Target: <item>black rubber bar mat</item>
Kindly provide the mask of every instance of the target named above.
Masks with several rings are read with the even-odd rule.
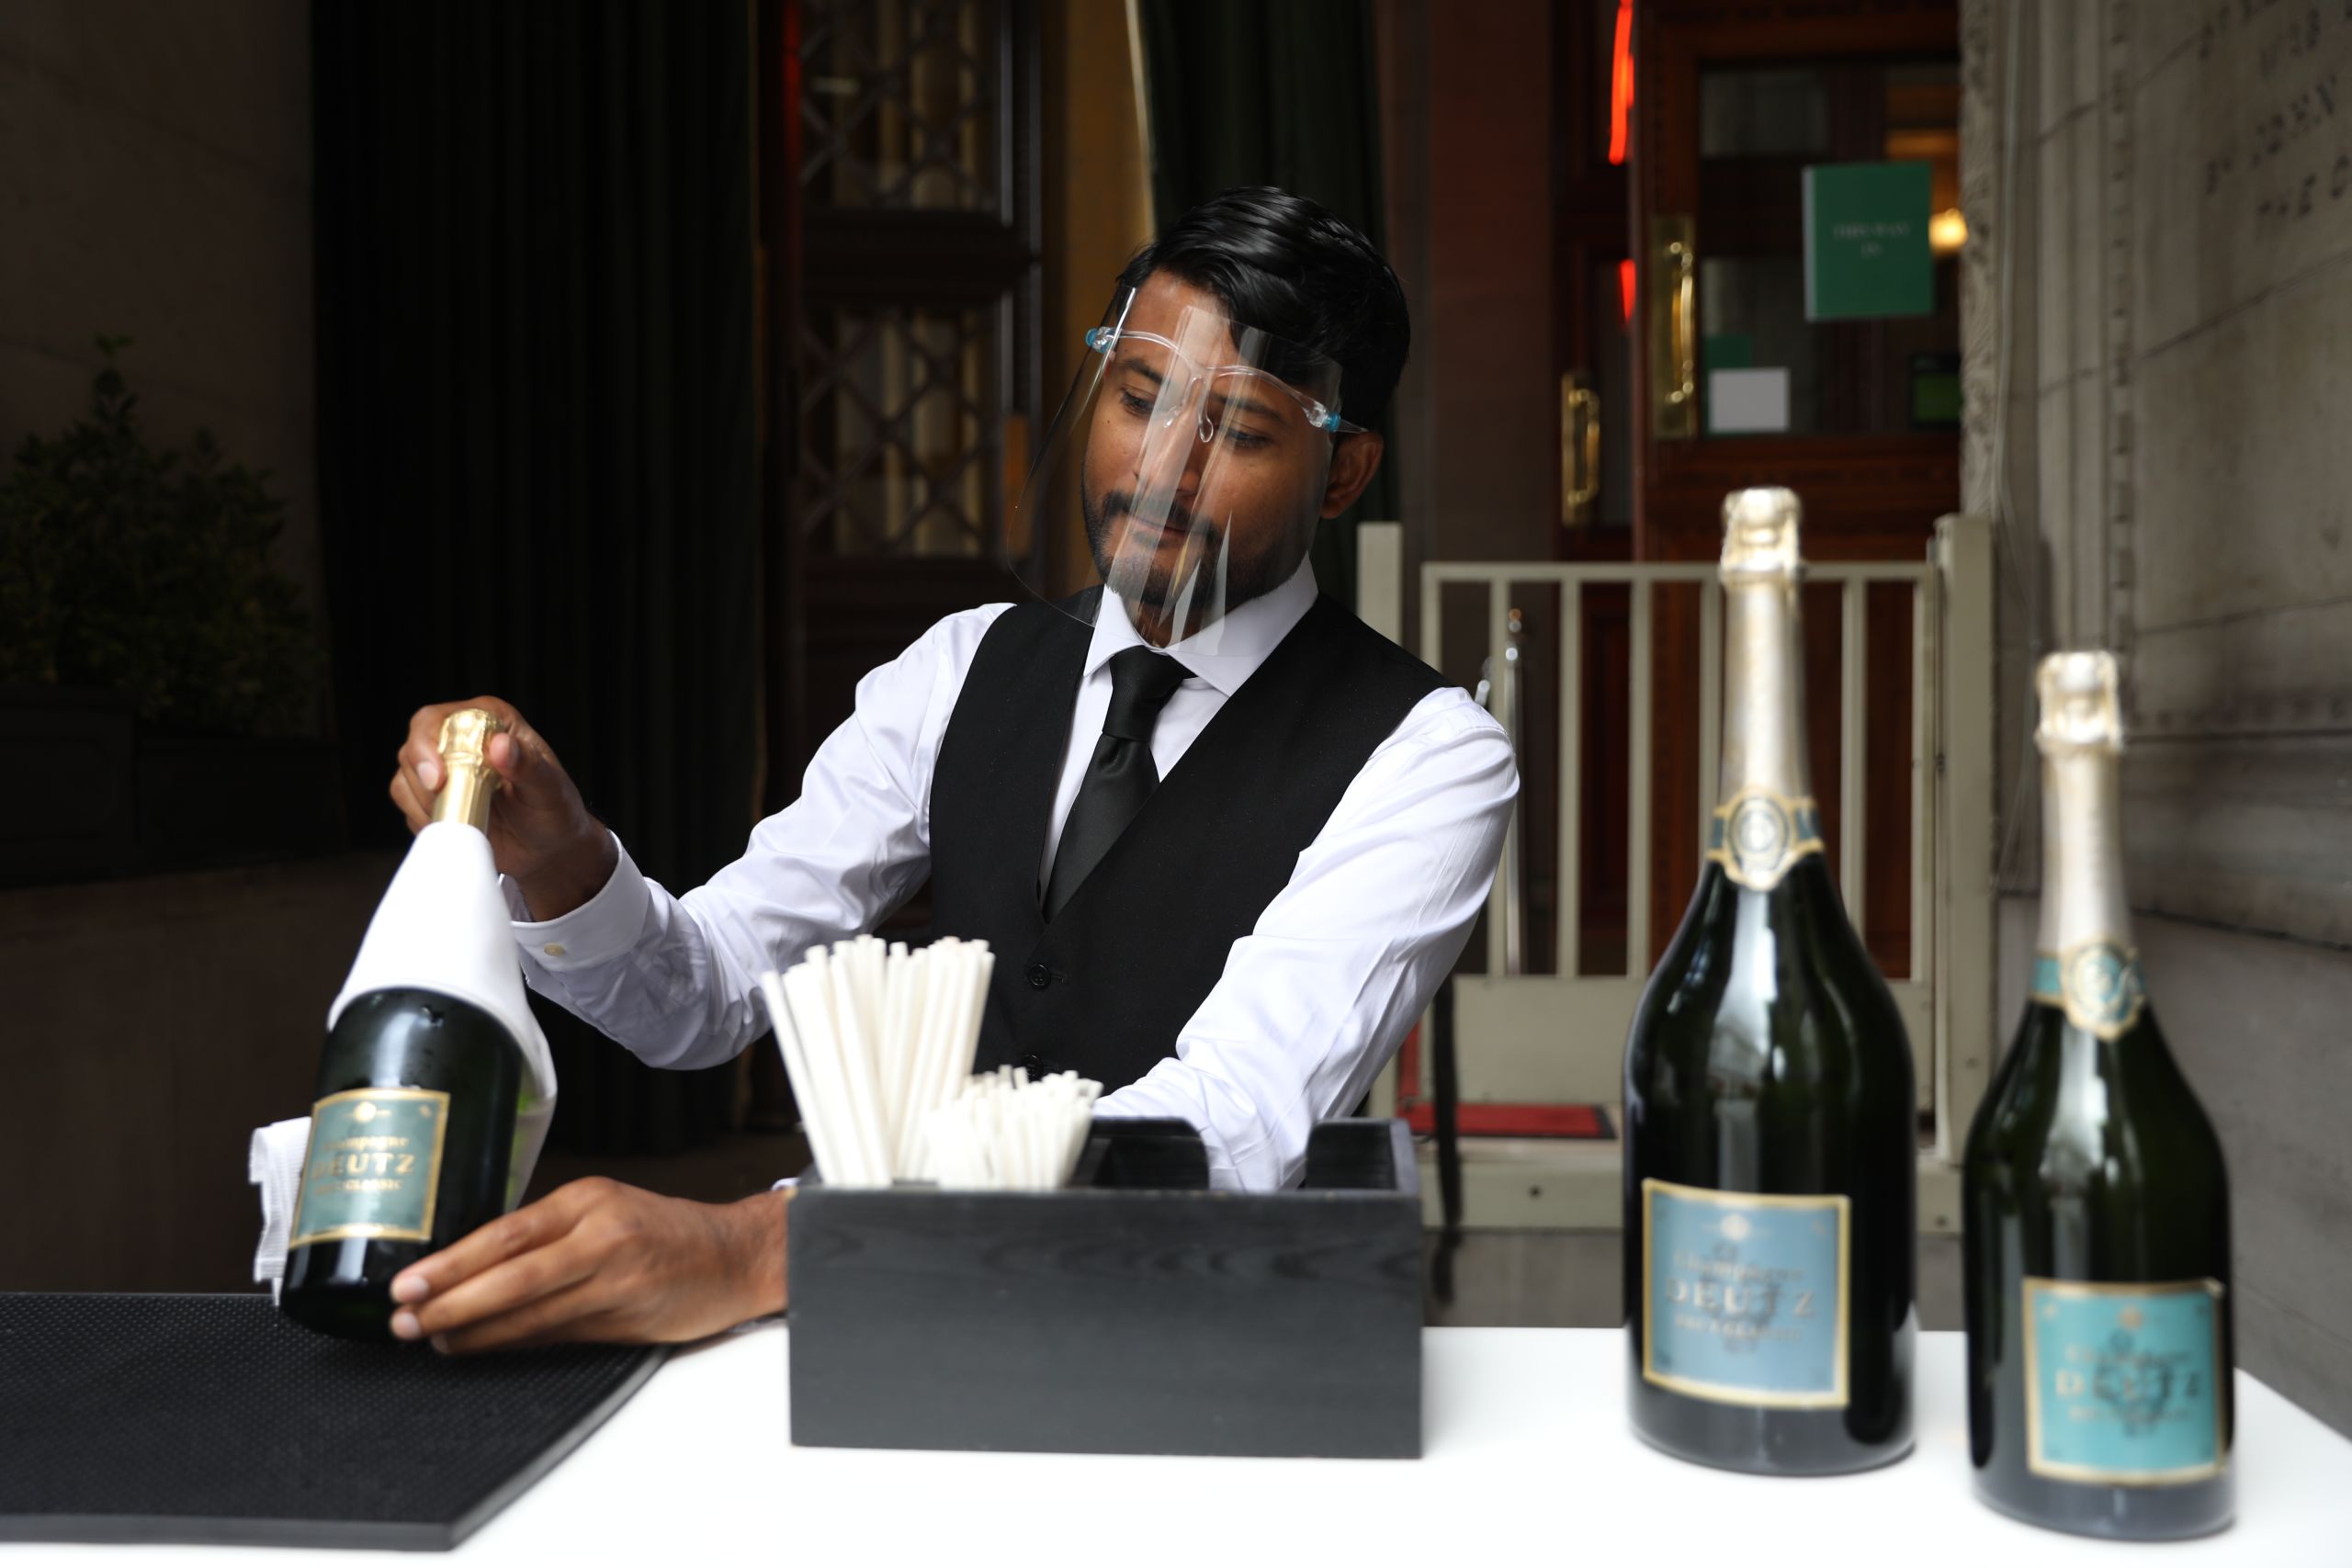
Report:
[[[314,1334],[280,1317],[266,1296],[61,1293],[0,1293],[0,1540],[221,1544],[450,1550],[542,1476],[634,1393],[659,1365],[660,1350],[641,1348],[567,1347],[455,1359],[422,1347],[354,1344]]]

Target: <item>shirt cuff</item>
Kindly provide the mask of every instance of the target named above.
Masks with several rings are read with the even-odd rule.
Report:
[[[546,921],[514,920],[512,930],[526,961],[550,973],[576,970],[604,964],[633,949],[638,943],[652,903],[646,880],[615,834],[616,863],[605,885],[588,902],[562,916]],[[509,894],[510,909],[523,910],[519,896]]]

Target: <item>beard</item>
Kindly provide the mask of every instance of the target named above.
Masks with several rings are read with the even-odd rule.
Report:
[[[1179,622],[1174,636],[1190,636],[1212,621],[1277,587],[1290,576],[1305,555],[1304,547],[1248,555],[1232,549],[1232,529],[1201,525],[1191,510],[1171,508],[1161,531],[1136,519],[1134,492],[1119,489],[1098,495],[1081,478],[1081,510],[1091,553],[1103,585],[1113,593],[1155,616]]]

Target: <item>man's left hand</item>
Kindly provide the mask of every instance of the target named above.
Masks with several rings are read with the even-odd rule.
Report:
[[[566,1341],[656,1343],[695,1340],[784,1307],[786,1192],[764,1193],[732,1204],[713,1205],[664,1197],[597,1177],[569,1183],[402,1270],[392,1281],[392,1334],[402,1339],[430,1338],[439,1350],[454,1353]]]

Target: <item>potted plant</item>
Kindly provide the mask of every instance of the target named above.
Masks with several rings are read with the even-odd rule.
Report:
[[[332,748],[319,739],[321,657],[295,586],[269,558],[285,512],[266,474],[231,461],[209,431],[198,430],[185,453],[152,446],[138,425],[137,402],[115,360],[126,339],[98,339],[103,357],[87,413],[53,436],[28,435],[0,479],[0,886],[277,858],[334,849],[341,843]]]

